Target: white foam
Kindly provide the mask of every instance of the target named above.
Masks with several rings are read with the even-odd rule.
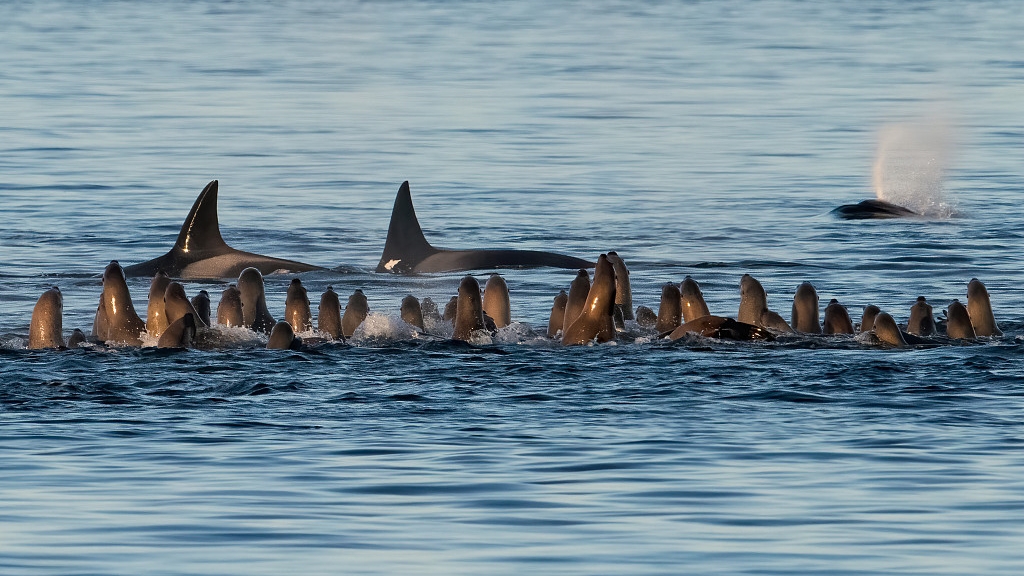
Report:
[[[351,343],[356,344],[386,341],[396,341],[416,339],[422,337],[416,328],[403,321],[400,317],[376,313],[369,313],[365,319],[355,330],[350,339]]]
[[[519,322],[513,322],[507,326],[498,329],[492,339],[495,343],[510,344],[523,344],[538,340],[538,336],[529,325]],[[548,340],[545,336],[543,340]]]

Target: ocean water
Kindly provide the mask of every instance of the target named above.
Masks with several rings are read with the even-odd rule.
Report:
[[[723,2],[472,3],[468,2],[15,2],[0,4],[0,376],[0,572],[7,574],[553,573],[568,574],[1019,574],[1024,568],[1024,313],[1021,200],[1024,183],[1024,12],[1010,2]],[[635,303],[657,308],[661,284],[691,275],[700,282],[713,314],[735,315],[744,272],[761,279],[772,307],[788,318],[793,291],[805,279],[852,310],[874,303],[904,322],[917,295],[926,295],[938,313],[976,277],[987,283],[1004,337],[965,345],[893,350],[844,339],[803,337],[756,344],[693,339],[672,344],[632,333],[614,344],[565,349],[541,337],[553,298],[575,275],[563,269],[506,270],[516,326],[474,345],[413,336],[397,322],[399,302],[408,293],[443,303],[456,292],[461,273],[401,277],[375,274],[396,190],[408,179],[424,233],[438,246],[542,248],[588,258],[615,249],[630,266]],[[58,284],[65,297],[64,329],[90,328],[106,262],[137,263],[168,251],[197,193],[218,178],[222,235],[234,247],[331,268],[300,275],[314,302],[329,284],[345,297],[358,287],[370,298],[371,320],[353,342],[293,352],[267,351],[245,334],[212,350],[88,349],[61,352],[24,350],[32,306],[45,288]],[[931,218],[894,221],[840,221],[829,210],[877,195],[914,205]],[[269,307],[280,317],[290,275],[267,276]],[[216,298],[228,281],[186,282],[189,295],[206,288]],[[149,279],[130,280],[137,308],[144,309]]]

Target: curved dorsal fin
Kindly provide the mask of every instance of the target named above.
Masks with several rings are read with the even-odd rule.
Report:
[[[186,253],[200,253],[220,249],[228,248],[220,233],[217,210],[218,180],[213,180],[205,187],[196,200],[183,224],[174,247]]]
[[[405,180],[399,189],[393,209],[384,250],[376,272],[386,272],[404,270],[411,270],[420,262],[427,257],[438,252],[425,238],[415,213],[411,197],[409,182]]]

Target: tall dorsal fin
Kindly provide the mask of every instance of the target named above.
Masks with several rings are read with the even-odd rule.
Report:
[[[426,240],[419,223],[412,203],[409,182],[405,181],[400,187],[394,204],[386,241],[382,256],[376,270],[378,272],[407,271],[411,270],[422,260],[438,251]]]
[[[208,251],[229,248],[223,239],[219,230],[219,224],[217,210],[218,180],[213,180],[205,187],[196,200],[183,224],[174,247],[186,253],[203,253]]]

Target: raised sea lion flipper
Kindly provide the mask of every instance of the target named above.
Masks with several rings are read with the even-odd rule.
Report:
[[[426,240],[413,206],[409,184],[407,180],[400,186],[394,205],[383,252],[375,272],[406,273],[460,271],[504,267],[528,267],[543,266],[567,268],[585,268],[594,267],[594,263],[577,258],[550,252],[508,249],[482,249],[460,250],[436,248]]]

